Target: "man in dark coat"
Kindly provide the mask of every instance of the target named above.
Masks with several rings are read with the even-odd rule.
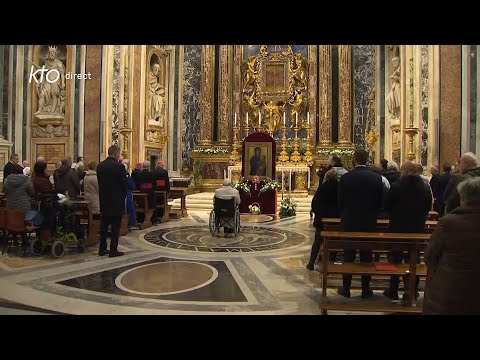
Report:
[[[437,186],[437,194],[435,206],[434,210],[438,212],[440,217],[444,215],[445,209],[445,191],[449,182],[451,178],[451,165],[448,163],[444,163],[443,168],[444,173],[438,177]]]
[[[477,158],[474,153],[468,152],[461,156],[459,160],[458,165],[459,174],[453,176],[446,188],[445,192],[446,212],[450,212],[457,207],[460,206],[460,199],[459,194],[457,190],[458,185],[462,182],[470,178],[480,176],[480,169]]]
[[[15,166],[18,165],[18,154],[11,154],[9,162],[5,165],[4,170],[3,178],[3,182],[5,182],[6,178],[12,173]]]
[[[480,177],[473,177],[462,182],[458,187],[461,205],[440,219],[437,227],[431,236],[424,257],[428,270],[423,308],[423,314],[473,314],[480,315],[480,290],[477,285],[480,273]]]
[[[127,177],[124,165],[118,162],[120,155],[120,149],[116,146],[111,146],[108,150],[108,158],[100,163],[97,167],[97,176],[99,188],[99,194],[101,218],[99,254],[101,257],[107,253],[107,242],[106,240],[108,227],[111,225],[111,239],[109,257],[121,256],[125,254],[117,250],[122,217],[126,212]]]
[[[343,231],[366,232],[372,232],[376,231],[377,225],[377,218],[382,207],[382,196],[383,190],[382,177],[378,174],[366,167],[369,153],[362,149],[356,149],[354,155],[353,162],[355,168],[341,177],[339,187],[339,209],[341,216],[341,227]],[[343,275],[343,287],[338,289],[338,293],[345,297],[350,297],[350,290],[352,275]],[[374,293],[369,289],[370,277],[364,275],[362,278],[362,298],[370,298]],[[371,262],[372,258],[372,251],[360,251],[360,262]],[[344,252],[344,262],[354,262],[356,250],[348,250]]]
[[[57,180],[55,184],[55,190],[59,193],[66,195],[73,200],[77,198],[80,193],[81,189],[80,181],[77,174],[75,170],[71,168],[72,163],[70,157],[65,157],[67,158],[62,159],[62,164],[58,170],[57,175]]]
[[[314,212],[315,216],[313,224],[315,228],[315,235],[314,242],[312,245],[311,254],[309,262],[306,266],[308,270],[314,270],[314,265],[315,261],[318,256],[322,242],[321,232],[323,228],[322,218],[339,218],[338,207],[338,180],[339,176],[335,169],[330,169],[325,175],[326,181],[319,186],[312,200],[312,211]],[[335,261],[335,253],[330,253],[330,261]]]
[[[138,182],[138,187],[139,191],[148,195],[148,205],[150,209],[154,209],[151,220],[152,224],[157,224],[158,218],[156,208],[155,195],[154,190],[155,192],[155,181],[153,172],[150,169],[151,163],[147,160],[143,162],[143,169],[141,173],[137,176]],[[141,217],[147,214],[143,214],[142,213],[139,219],[139,222],[143,222],[146,220]]]
[[[400,180],[392,185],[387,198],[386,206],[386,210],[390,218],[389,231],[399,233],[421,233],[425,232],[425,223],[432,204],[432,198],[430,188],[417,173],[416,165],[410,161],[406,161],[401,168],[401,176]],[[399,277],[395,275],[391,277],[390,288],[384,291],[384,295],[394,300],[398,300]],[[390,261],[398,264],[402,262],[403,252],[392,251]],[[404,284],[407,286],[408,282],[404,277]],[[417,277],[417,287],[419,279]]]

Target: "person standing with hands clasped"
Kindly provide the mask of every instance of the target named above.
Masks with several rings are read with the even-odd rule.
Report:
[[[108,158],[100,163],[97,167],[97,175],[98,181],[101,219],[100,234],[99,256],[103,256],[109,253],[109,257],[115,257],[124,255],[124,253],[117,250],[122,216],[126,213],[127,178],[126,171],[124,165],[118,162],[120,155],[120,149],[116,146],[111,146],[108,150]],[[106,238],[109,225],[111,225],[111,238],[110,249],[108,252]]]

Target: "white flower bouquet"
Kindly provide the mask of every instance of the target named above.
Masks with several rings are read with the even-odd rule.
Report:
[[[293,198],[290,197],[290,196],[286,196],[281,202],[280,211],[280,215],[283,216],[295,216],[296,214],[297,205]]]
[[[264,183],[259,192],[261,194],[268,191],[273,191],[276,189],[281,189],[281,183],[277,181],[267,178]]]

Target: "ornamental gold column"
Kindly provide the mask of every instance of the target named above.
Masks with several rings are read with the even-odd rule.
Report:
[[[218,108],[218,146],[229,146],[231,143],[231,132],[233,119],[232,112],[232,87],[233,49],[233,45],[220,45],[220,57],[219,61],[220,65],[219,74]]]
[[[338,132],[339,144],[346,145],[352,145],[352,73],[351,69],[352,57],[352,50],[350,45],[339,45],[338,49],[339,55],[339,130]]]
[[[321,45],[319,51],[319,67],[320,71],[319,76],[320,79],[319,86],[320,112],[319,117],[319,142],[321,146],[328,146],[332,144],[332,45]]]
[[[310,145],[314,147],[316,146],[316,140],[317,118],[317,62],[318,56],[317,49],[317,45],[308,45],[308,74],[309,78],[308,91],[308,102],[310,118],[309,130]]]
[[[199,147],[210,147],[212,144],[213,135],[214,107],[214,75],[215,53],[215,45],[202,45],[201,62],[201,83],[200,96],[201,100],[200,107],[200,130]]]

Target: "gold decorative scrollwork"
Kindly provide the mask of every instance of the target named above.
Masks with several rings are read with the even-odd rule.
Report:
[[[307,63],[300,53],[293,54],[292,45],[287,45],[284,51],[269,53],[267,45],[261,45],[258,55],[249,57],[242,67],[243,76],[242,95],[242,107],[243,113],[249,113],[249,123],[258,129],[264,130],[272,134],[283,127],[282,116],[288,104],[292,120],[298,116],[299,127],[305,127],[306,119],[307,99],[306,95],[308,74]]]

